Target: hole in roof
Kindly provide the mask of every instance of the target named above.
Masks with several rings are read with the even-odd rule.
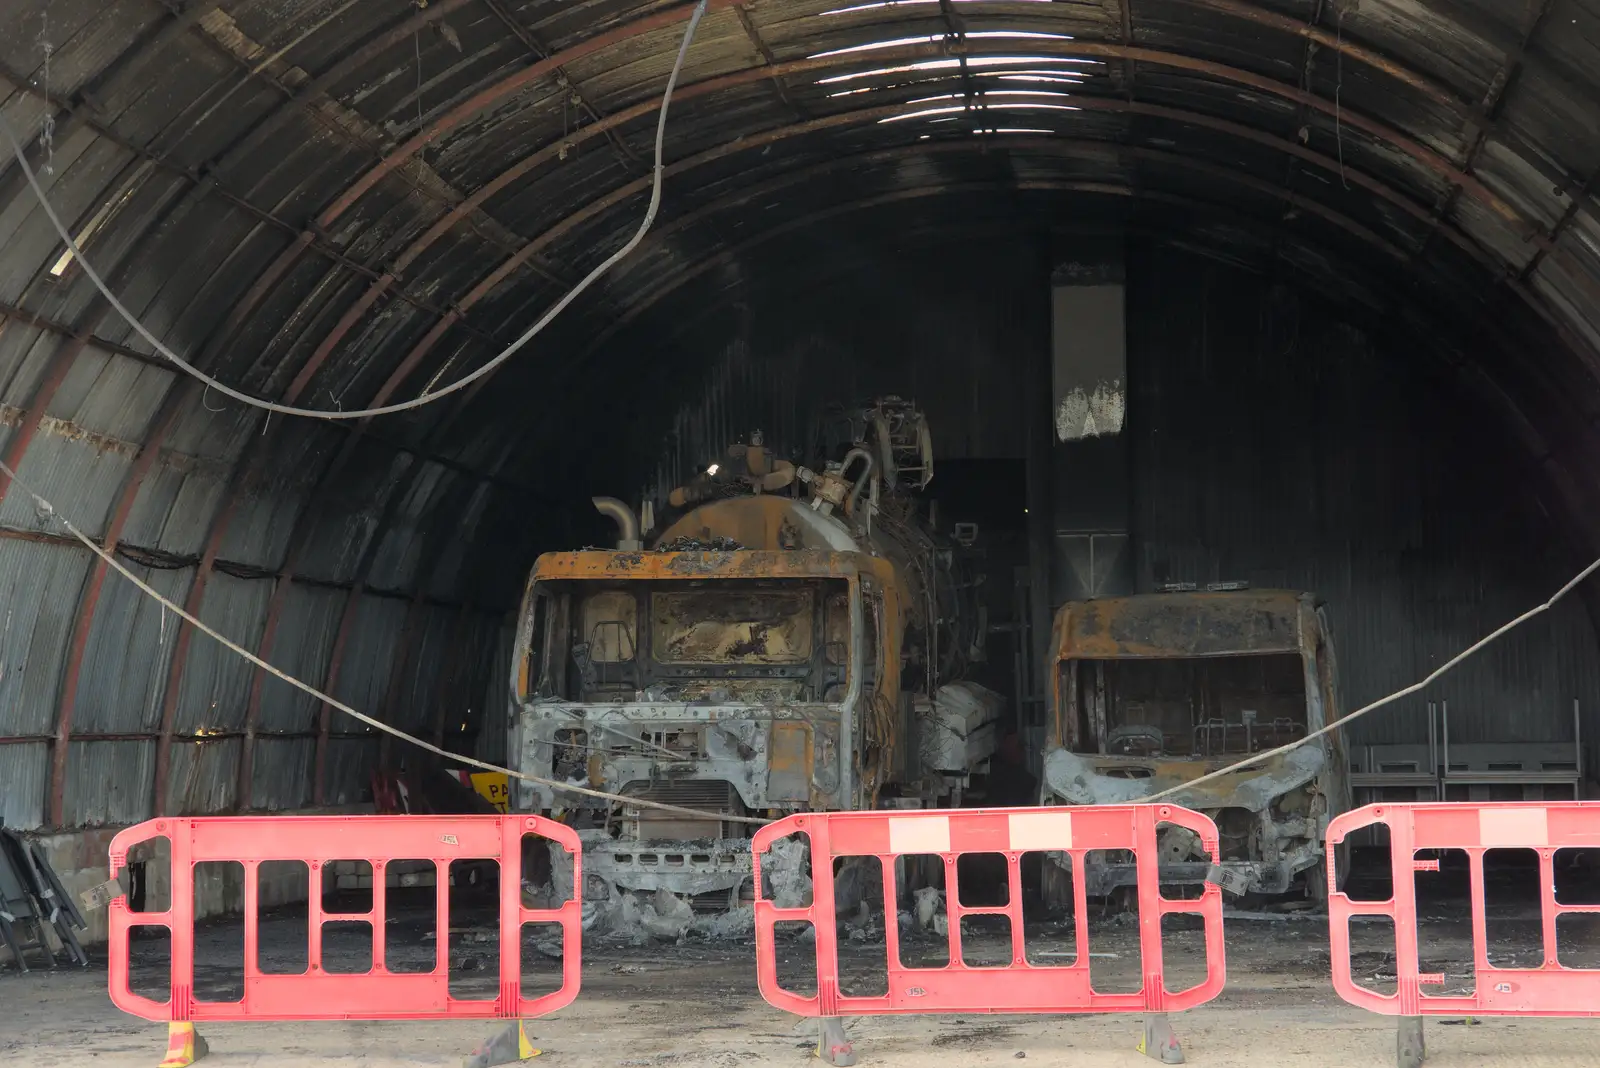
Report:
[[[976,77],[1007,81],[1082,85],[1087,82],[1084,75],[1074,71],[1042,71],[1009,70],[1005,71],[976,71]],[[915,86],[928,86],[974,76],[961,74],[957,69],[917,79],[864,86],[834,91],[828,94],[830,98],[835,98],[897,89]]]
[[[1059,104],[1038,101],[1019,102],[981,103],[977,105],[962,104],[958,105],[922,109],[917,111],[891,116],[878,120],[878,124],[886,124],[933,116],[953,114],[970,111],[981,112],[1003,110],[1046,110],[1081,111],[1080,106]]]
[[[981,102],[991,97],[1023,97],[1070,98],[1071,94],[1062,91],[1001,89],[1003,90],[981,90],[976,95],[976,99]],[[967,95],[963,93],[951,93],[919,98],[908,101],[907,104],[922,104],[945,100],[965,100]]]
[[[807,57],[813,59],[875,51],[921,44],[927,44],[947,40],[947,35],[935,35],[913,36],[876,41],[820,52]],[[1007,30],[986,30],[966,33],[960,36],[967,40],[990,39],[1030,39],[1073,40],[1073,35],[1041,31]],[[968,57],[969,64],[976,57]]]
[[[851,14],[859,12],[892,8],[918,6],[937,6],[941,0],[877,0],[877,2],[862,3],[828,10],[821,13],[822,17]],[[1054,0],[953,0],[954,3],[989,3],[996,2],[1019,3],[1050,3]]]
[[[940,58],[846,73],[818,79],[815,84],[826,85],[877,77],[891,74],[937,70],[951,70],[959,68],[962,62],[961,58]],[[1102,66],[1102,61],[1088,58],[1056,56],[966,56],[966,62],[969,69],[976,67],[1057,65],[1089,68]],[[1061,73],[1076,73],[1074,70]]]

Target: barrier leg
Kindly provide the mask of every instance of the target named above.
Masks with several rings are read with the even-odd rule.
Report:
[[[542,1051],[532,1046],[525,1025],[526,1021],[519,1020],[508,1025],[482,1043],[465,1058],[462,1068],[488,1068],[530,1060],[541,1055]]]
[[[840,1068],[847,1068],[856,1064],[856,1060],[852,1045],[845,1032],[843,1019],[839,1017],[820,1017],[819,1022],[820,1028],[819,1041],[816,1055],[825,1063]]]
[[[1421,1068],[1426,1058],[1426,1053],[1423,1018],[1419,1016],[1397,1017],[1397,1068]]]
[[[164,1058],[160,1063],[159,1068],[187,1068],[206,1055],[209,1051],[208,1043],[200,1036],[192,1022],[170,1022],[169,1027],[169,1044]]]
[[[1166,1012],[1146,1015],[1144,1023],[1144,1032],[1138,1047],[1139,1051],[1147,1056],[1164,1064],[1184,1064],[1185,1060],[1181,1046],[1172,1029]]]

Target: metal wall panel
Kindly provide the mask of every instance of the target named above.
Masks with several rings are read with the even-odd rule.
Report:
[[[408,606],[407,602],[395,598],[363,596],[355,608],[356,615],[344,650],[342,665],[331,695],[369,716],[380,716],[388,689],[399,682],[393,677],[398,668],[396,661]],[[359,725],[337,710],[334,714],[336,731],[352,730]]]
[[[182,621],[120,575],[107,574],[91,626],[79,675],[72,720],[74,733],[130,733],[158,730],[162,719],[162,704],[174,643]],[[160,570],[136,566],[123,559],[131,571],[174,603],[183,604],[194,575],[193,567]]]
[[[154,770],[156,742],[150,741],[129,741],[74,742],[70,744],[65,789],[65,826],[82,827],[133,824],[152,816]]]
[[[411,733],[430,738],[435,718],[439,712],[441,676],[448,670],[455,672],[458,667],[449,659],[456,655],[457,643],[467,636],[456,633],[460,612],[456,608],[429,606],[424,608],[414,625],[416,629],[409,639],[410,649],[405,672],[391,684],[397,688],[387,722]]]
[[[62,424],[43,427],[29,445],[26,457],[18,469],[18,476],[34,491],[49,501],[60,515],[69,518],[85,535],[102,535],[107,515],[124,481],[136,450],[129,448],[108,448],[102,443],[80,436],[61,436]],[[8,493],[0,507],[0,526],[61,533],[59,524],[40,515],[33,497],[19,488]]]
[[[257,740],[251,777],[253,809],[269,811],[291,810],[309,805],[313,799],[311,785],[315,759],[315,741],[311,739],[289,739],[262,737]]]
[[[482,713],[476,739],[476,755],[483,760],[500,763],[506,759],[508,743],[507,732],[510,724],[512,653],[516,629],[514,623],[501,623],[494,628],[494,653],[485,676]]]
[[[283,611],[271,652],[264,658],[287,673],[314,686],[320,686],[324,678],[347,593],[337,589],[293,584],[285,596]],[[320,703],[316,698],[269,674],[264,681],[258,725],[261,730],[291,732],[315,729]]]
[[[1444,375],[1340,322],[1316,302],[1262,278],[1168,249],[1140,249],[1130,279],[1130,432],[1134,443],[1135,533],[1140,589],[1168,581],[1248,581],[1256,586],[1307,589],[1323,595],[1333,625],[1346,712],[1412,682],[1502,623],[1551,596],[1585,561],[1574,559],[1531,488],[1525,461],[1497,419]],[[1352,733],[1357,742],[1425,741],[1427,701],[1449,701],[1454,741],[1570,741],[1573,699],[1582,700],[1591,732],[1600,722],[1600,670],[1594,626],[1576,595],[1463,664],[1429,690],[1362,721]]]
[[[175,743],[171,752],[171,765],[167,781],[163,786],[166,792],[166,812],[180,816],[225,814],[235,807],[238,782],[238,763],[242,741],[239,737],[204,741],[181,740]]]
[[[197,632],[192,637],[179,686],[176,732],[185,734],[209,730],[237,730],[243,725],[253,667],[248,661],[210,637]],[[254,650],[259,642],[274,582],[264,579],[242,579],[218,572],[211,574],[198,615],[202,621],[244,648]]]
[[[0,735],[25,737],[52,733],[60,679],[79,594],[88,566],[89,550],[71,546],[0,538]]]
[[[50,744],[43,742],[0,745],[0,782],[5,785],[0,791],[0,825],[15,830],[31,830],[42,826],[50,765]]]
[[[376,734],[365,738],[337,738],[330,740],[327,755],[327,803],[331,805],[353,804],[371,798],[370,776],[376,766],[379,745]]]

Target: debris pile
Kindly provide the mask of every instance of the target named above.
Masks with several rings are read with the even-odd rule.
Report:
[[[52,969],[58,965],[57,953],[82,966],[88,965],[88,958],[73,931],[87,929],[87,925],[38,843],[25,841],[13,832],[0,829],[0,943],[9,949],[19,971],[29,972],[27,952],[36,952]],[[52,935],[60,949],[52,946]]]

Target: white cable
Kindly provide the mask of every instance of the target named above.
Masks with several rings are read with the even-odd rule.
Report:
[[[1140,799],[1140,803],[1152,802],[1209,782],[1243,768],[1288,752],[1329,733],[1377,709],[1423,689],[1460,663],[1486,646],[1522,624],[1549,609],[1600,568],[1599,558],[1581,571],[1555,593],[1551,598],[1501,626],[1452,658],[1420,680],[1327,724],[1302,738],[1268,751],[1253,754],[1228,766]]]
[[[663,179],[663,150],[668,107],[688,49],[710,0],[700,0],[690,17],[661,103],[655,140],[654,176],[648,210],[631,240],[596,267],[509,346],[483,366],[448,385],[405,402],[356,411],[332,411],[294,407],[254,397],[230,387],[196,368],[155,337],[116,297],[92,267],[50,203],[9,124],[0,113],[0,127],[41,206],[78,263],[107,301],[145,341],[187,374],[239,402],[271,412],[330,420],[362,419],[412,410],[458,391],[489,374],[513,356],[599,278],[638,246],[654,222],[660,205]]]
[[[0,460],[0,471],[32,498],[40,514],[56,519],[70,534],[141,591],[235,653],[292,686],[374,728],[436,755],[558,791],[651,809],[745,824],[766,825],[770,820],[699,810],[592,789],[514,770],[443,749],[367,715],[279,669],[216,631],[141,580],[104,549],[56,511],[53,505],[20,479],[13,469]],[[1253,754],[1231,765],[1138,800],[1147,804],[1213,780],[1246,766],[1286,753],[1395,701],[1423,689],[1475,653],[1512,630],[1548,610],[1600,568],[1598,558],[1561,587],[1552,597],[1494,630],[1421,679],[1328,724],[1305,737],[1265,752]]]
[[[647,808],[700,818],[747,824],[763,825],[772,822],[766,819],[706,811],[597,790],[510,769],[446,750],[371,717],[279,669],[215,630],[151,587],[119,562],[114,556],[58,513],[52,504],[20,479],[12,468],[0,460],[0,471],[32,498],[41,516],[54,518],[76,539],[144,593],[225,647],[281,680],[365,724],[441,757],[559,791],[642,808]]]

